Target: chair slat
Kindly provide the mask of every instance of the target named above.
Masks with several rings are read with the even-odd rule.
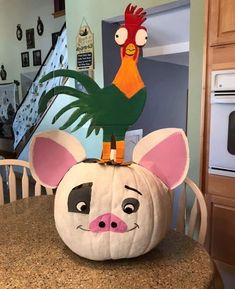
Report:
[[[12,164],[11,166],[10,164],[9,175],[9,185],[8,183],[9,188],[10,202],[16,201],[17,197],[16,196],[16,179],[15,174],[13,168]]]
[[[17,197],[17,186],[15,186],[19,183],[17,182],[16,173],[14,172],[14,168],[15,166],[20,167],[23,169],[22,178],[21,176],[22,194],[22,198],[26,198],[29,197],[29,193],[37,196],[41,195],[42,186],[39,183],[35,182],[35,187],[33,192],[29,192],[30,186],[30,182],[31,178],[28,173],[30,169],[29,163],[26,161],[15,159],[1,159],[0,162],[0,167],[3,167],[3,171],[4,175],[0,176],[0,205],[4,205],[4,185],[5,179],[8,186],[9,192],[10,202],[16,201]],[[50,188],[45,188],[48,195],[52,195],[54,191]],[[6,172],[6,177],[5,175]],[[18,173],[17,176],[18,178]]]
[[[29,180],[27,172],[27,170],[24,166],[23,170],[22,183],[22,198],[26,198],[29,197]]]
[[[53,190],[50,188],[46,188],[47,195],[53,195]]]
[[[205,240],[207,228],[207,219],[208,215],[207,213],[207,209],[204,197],[202,193],[195,183],[190,179],[187,177],[186,176],[185,182],[193,191],[194,192],[198,202],[198,205],[200,209],[200,221],[201,221],[200,225],[199,236],[197,241],[201,244],[203,245]]]
[[[178,209],[176,225],[176,231],[183,233],[185,232],[185,228],[186,210],[186,201],[187,203],[186,194],[186,186],[187,185],[183,184],[184,187],[179,196]]]
[[[0,175],[0,205],[3,205],[4,203],[4,194],[3,183],[3,179],[1,173]]]
[[[191,210],[190,218],[189,218],[188,235],[189,237],[193,238],[194,230],[195,232],[196,225],[198,218],[198,202],[196,198],[195,198],[193,206]]]
[[[40,196],[41,194],[41,186],[37,181],[35,184],[35,196]]]

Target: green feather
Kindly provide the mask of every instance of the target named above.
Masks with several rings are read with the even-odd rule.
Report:
[[[75,110],[72,114],[64,124],[64,125],[59,128],[62,130],[63,130],[67,128],[71,125],[83,114],[84,114],[84,111],[81,111],[81,109],[76,109],[78,110]]]
[[[65,86],[58,86],[56,87],[51,89],[47,92],[43,92],[39,102],[39,107],[38,111],[39,113],[44,112],[46,108],[48,103],[55,95],[62,94],[69,95],[73,96],[77,98],[82,98],[87,96],[87,94],[77,90],[71,87]]]
[[[86,138],[88,138],[92,133],[94,129],[95,131],[95,127],[90,125],[87,131]]]
[[[93,131],[94,129],[95,131],[96,126],[95,128],[95,124],[94,117],[91,121],[91,122],[87,131],[86,137],[89,137],[90,135]]]
[[[98,135],[100,131],[101,127],[95,127],[95,134]]]
[[[82,118],[78,124],[72,131],[73,132],[74,132],[80,128],[88,121],[93,117],[89,114],[85,114]]]
[[[92,78],[85,74],[81,72],[76,71],[67,69],[60,69],[62,70],[58,70],[52,71],[43,77],[42,78],[39,82],[41,83],[56,77],[69,77],[74,79],[80,83],[85,88],[88,93],[92,94],[97,92],[100,88],[98,85]]]
[[[77,101],[72,102],[61,109],[54,117],[52,121],[52,125],[53,124],[59,119],[62,114],[71,109],[77,107],[79,107],[79,100],[75,100]]]

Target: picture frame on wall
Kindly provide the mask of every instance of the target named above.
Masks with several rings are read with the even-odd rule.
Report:
[[[26,32],[26,39],[27,49],[31,49],[35,48],[35,39],[34,32],[34,28],[30,28],[32,29],[27,29]]]
[[[21,59],[22,67],[29,67],[30,65],[29,56],[29,52],[22,52],[21,55]]]
[[[51,34],[52,36],[52,47],[54,48],[57,42],[59,35],[60,37],[60,32],[55,32]]]
[[[36,50],[34,51],[33,52],[33,65],[36,66],[40,66],[41,64],[41,50]]]

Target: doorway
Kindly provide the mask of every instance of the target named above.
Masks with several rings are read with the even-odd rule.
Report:
[[[148,43],[143,49],[138,65],[140,73],[147,89],[147,98],[143,113],[135,124],[128,129],[130,130],[143,129],[143,136],[157,129],[169,127],[178,127],[187,131],[188,80],[189,62],[189,35],[190,5],[188,0],[181,0],[173,3],[158,6],[147,10],[147,19],[144,25],[147,29],[148,33]],[[104,86],[109,85],[113,80],[121,62],[119,49],[114,40],[115,33],[119,26],[123,21],[122,16],[117,18],[109,19],[102,22],[103,44]]]

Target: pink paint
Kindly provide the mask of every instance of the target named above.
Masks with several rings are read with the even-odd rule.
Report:
[[[35,141],[33,153],[33,164],[35,172],[43,183],[52,187],[56,187],[65,174],[76,162],[75,158],[72,155],[68,150],[56,142],[51,139],[42,137],[38,137]]]
[[[92,232],[97,233],[105,232],[109,231],[119,233],[123,233],[127,231],[127,224],[118,217],[113,214],[109,213],[107,213],[100,216],[99,216],[90,223],[89,228]]]
[[[159,177],[169,188],[172,188],[178,181],[182,176],[185,170],[187,163],[187,150],[186,146],[185,141],[180,133],[176,132],[161,142],[157,145],[145,155],[144,155],[139,164],[149,170],[155,175]]]

